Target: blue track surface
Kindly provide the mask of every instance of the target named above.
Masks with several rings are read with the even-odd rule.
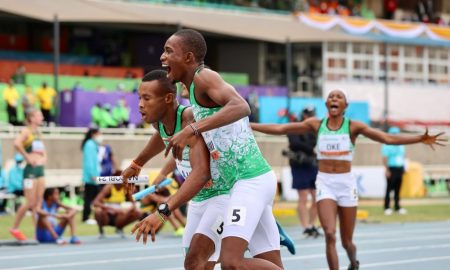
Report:
[[[131,269],[183,269],[183,256],[181,246],[181,239],[166,235],[158,235],[156,244],[152,243],[146,246],[136,243],[131,236],[121,239],[115,235],[102,240],[92,237],[82,238],[84,244],[77,246],[65,246],[45,245],[13,247],[9,246],[0,247],[0,269],[84,269],[108,270]],[[361,269],[370,269],[417,270],[421,269],[432,270],[450,269],[450,221],[446,222],[389,224],[358,224],[356,229],[355,240],[358,250],[358,258],[361,263]],[[324,251],[324,238],[310,239],[302,236],[299,228],[285,228],[297,243],[297,256],[291,256],[284,247],[282,251],[284,268],[290,270],[305,269],[328,269]],[[344,250],[339,246],[338,250],[341,268],[345,270],[348,263]]]

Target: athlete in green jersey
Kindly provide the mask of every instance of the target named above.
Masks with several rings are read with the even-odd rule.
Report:
[[[172,149],[172,154],[180,160],[184,149],[192,137],[203,137],[206,143],[212,159],[217,160],[218,164],[218,172],[225,179],[226,183],[232,185],[230,201],[226,215],[222,242],[221,259],[221,269],[282,269],[282,265],[279,247],[279,235],[275,220],[271,211],[277,183],[273,172],[263,157],[257,145],[249,125],[248,118],[250,111],[248,104],[236,91],[233,87],[225,82],[219,74],[203,65],[207,49],[206,43],[202,35],[195,30],[185,29],[175,33],[166,41],[161,59],[162,65],[168,70],[168,78],[175,82],[180,82],[189,87],[190,99],[196,123],[188,126],[170,139],[166,152],[166,156]],[[244,254],[248,247],[254,259],[244,259]]]
[[[410,135],[388,134],[384,132],[370,127],[364,123],[357,121],[352,121],[343,115],[348,106],[346,93],[342,90],[332,90],[326,98],[326,106],[328,110],[328,117],[321,120],[316,118],[309,118],[304,121],[285,124],[251,124],[254,130],[270,134],[301,134],[309,132],[314,132],[318,134],[317,145],[317,154],[319,171],[316,182],[316,195],[319,219],[325,233],[326,247],[326,253],[329,269],[335,270],[339,269],[338,255],[336,249],[336,227],[337,215],[339,218],[341,241],[350,261],[349,269],[359,269],[359,263],[356,256],[356,247],[353,242],[353,235],[356,219],[358,196],[356,185],[356,181],[351,172],[351,165],[356,138],[361,135],[378,142],[389,144],[404,144],[423,143],[429,145],[433,148],[433,144],[444,145],[440,142],[447,140],[439,138],[443,133],[432,136],[428,135],[428,130],[422,135]]]

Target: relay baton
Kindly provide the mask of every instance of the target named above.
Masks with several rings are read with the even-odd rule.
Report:
[[[95,181],[99,184],[122,184],[123,182],[123,176],[105,176],[101,177],[97,177]],[[149,179],[149,177],[147,176],[133,176],[129,178],[128,179],[128,183],[134,183],[132,184],[139,183],[148,183]]]
[[[157,189],[171,184],[172,183],[172,179],[170,179],[166,178],[156,186],[157,185],[153,185],[145,189],[134,194],[133,195],[133,199],[137,201],[142,199],[144,197],[155,192],[156,190]]]

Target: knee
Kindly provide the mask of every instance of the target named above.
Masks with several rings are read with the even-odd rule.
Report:
[[[224,270],[235,270],[239,269],[239,266],[242,265],[241,261],[238,259],[227,256],[222,256],[220,262],[221,260],[221,268]]]
[[[327,244],[328,242],[332,242],[332,243],[336,242],[336,237],[335,235],[336,231],[335,229],[325,228],[324,229],[324,233]]]
[[[199,257],[194,254],[189,254],[187,255],[184,263],[184,268],[187,270],[191,270],[204,269],[205,267],[205,263],[207,262],[202,261]]]

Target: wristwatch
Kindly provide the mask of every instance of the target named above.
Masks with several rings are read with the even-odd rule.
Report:
[[[167,203],[161,203],[158,207],[157,211],[162,215],[166,217],[169,217],[171,214],[171,210],[170,212],[169,207]]]

